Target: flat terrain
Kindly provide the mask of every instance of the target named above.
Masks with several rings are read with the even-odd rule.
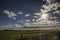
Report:
[[[59,37],[60,39],[60,30],[1,30],[0,33],[0,40],[60,40]]]
[[[53,27],[41,28],[37,27],[39,28],[32,27],[34,28],[28,27],[26,28],[22,28],[19,30],[47,30],[52,31],[50,30],[59,31],[60,29],[60,27]]]

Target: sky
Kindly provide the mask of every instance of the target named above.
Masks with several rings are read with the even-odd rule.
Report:
[[[58,0],[0,0],[0,25],[18,25],[22,26],[27,24],[28,25],[27,23],[31,24],[36,23],[34,24],[39,23],[43,22],[40,20],[44,19],[43,20],[46,18],[48,19],[46,20],[50,20],[47,22],[51,23],[50,22],[57,20],[58,23],[60,20],[60,2],[59,4],[60,1]],[[45,14],[48,14],[50,16],[45,17]],[[49,18],[47,18],[47,17],[48,17]]]
[[[12,22],[18,23],[16,22],[22,20],[26,20],[31,19],[29,20],[33,19],[33,16],[35,12],[39,11],[42,4],[42,0],[37,0],[39,1],[35,0],[0,0],[0,24],[7,24]],[[10,18],[8,14],[7,16],[8,12],[7,14],[3,11],[10,12],[14,13],[12,15],[11,16]],[[15,17],[17,19],[14,19],[14,14],[17,15]],[[15,23],[13,23],[13,24],[14,24]]]

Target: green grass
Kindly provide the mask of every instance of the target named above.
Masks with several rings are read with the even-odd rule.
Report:
[[[30,30],[32,31],[26,30],[3,30],[5,31],[0,31],[0,40],[59,40],[57,33],[59,31],[48,31],[44,30],[46,31],[40,30],[41,31],[35,30]]]

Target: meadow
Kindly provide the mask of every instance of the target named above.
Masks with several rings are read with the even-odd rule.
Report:
[[[45,30],[1,30],[0,33],[0,40],[60,40],[59,38],[60,36],[60,31],[56,31],[52,30],[53,31]]]

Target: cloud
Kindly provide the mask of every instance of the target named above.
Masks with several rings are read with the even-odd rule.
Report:
[[[59,4],[57,0],[45,0],[47,4],[43,4],[42,7],[44,9],[40,9],[41,11],[41,12],[45,13],[43,12],[48,12],[52,11],[53,13],[53,10],[58,10],[58,7],[60,7],[60,2]],[[55,12],[54,11],[54,13],[55,13]]]
[[[21,26],[21,25],[17,23],[15,24],[11,25],[13,24],[7,25],[0,25],[0,30],[19,30],[24,26]]]
[[[20,15],[24,13],[20,12],[19,12]]]
[[[48,4],[56,2],[56,0],[46,0],[46,1]]]
[[[18,27],[22,27],[21,26],[20,24],[14,24],[14,26]]]
[[[9,18],[17,19],[14,17],[18,16],[13,12],[8,10],[4,10],[3,12],[8,15]]]
[[[25,23],[29,23],[31,21],[27,19],[26,21],[25,19]]]
[[[24,23],[24,20],[19,20],[21,21],[16,21],[19,23]]]
[[[57,10],[53,12],[53,14],[57,14],[55,13],[60,14],[60,10]]]
[[[40,9],[41,11],[41,13],[45,13],[49,11],[42,9]]]
[[[31,27],[31,21],[29,19],[25,19],[27,20],[23,20],[25,21],[24,26]]]
[[[18,21],[19,24],[21,21]]]
[[[34,21],[36,24],[35,19],[32,19],[33,22],[32,22],[29,20],[25,20],[25,22],[24,26],[29,27],[33,27],[37,25],[34,25]]]
[[[32,24],[28,23],[25,22],[24,26],[29,27],[31,27],[31,25]]]
[[[35,18],[39,18],[37,16],[33,16]]]
[[[13,17],[14,20],[17,20],[15,19],[17,18]]]
[[[40,13],[40,14],[39,14],[37,13],[34,14],[40,16],[42,15],[39,15],[45,13],[51,14],[49,13],[56,14],[56,13],[60,14],[60,10],[58,10],[58,7],[60,7],[60,5],[57,1],[56,3],[56,0],[44,0],[42,1],[46,1],[47,4],[43,4],[40,10]],[[39,19],[39,18],[38,17],[38,19]]]
[[[32,19],[33,23],[35,20],[36,19]]]
[[[49,17],[49,19],[57,19],[57,17]]]
[[[60,13],[60,11],[56,10],[58,11],[54,11],[57,13]]]
[[[60,14],[60,10],[57,9],[60,7],[60,4],[55,0],[42,0],[47,2],[41,6],[40,13],[39,12],[35,13],[34,12],[35,16],[32,16],[36,18],[37,18],[36,22],[32,23],[34,22],[30,23],[33,25],[39,26],[37,25],[43,24],[44,26],[44,22],[46,25],[46,20],[42,19],[41,15],[46,13],[46,14],[50,15],[52,13],[53,14],[57,14],[55,13]],[[47,24],[51,24],[50,23],[54,24],[54,21],[53,22],[52,19],[56,20],[58,18],[56,17],[51,17],[49,16],[47,20]],[[56,24],[57,22],[58,21],[55,22]],[[49,20],[50,18],[51,20]]]
[[[36,15],[41,15],[41,13],[33,13]]]
[[[41,10],[41,12],[45,11],[46,12],[54,10],[58,10],[56,9],[60,6],[58,5],[60,4],[56,3],[55,4],[43,5],[42,4],[42,8],[45,8]]]
[[[29,17],[30,15],[31,14],[26,14],[25,17]]]

